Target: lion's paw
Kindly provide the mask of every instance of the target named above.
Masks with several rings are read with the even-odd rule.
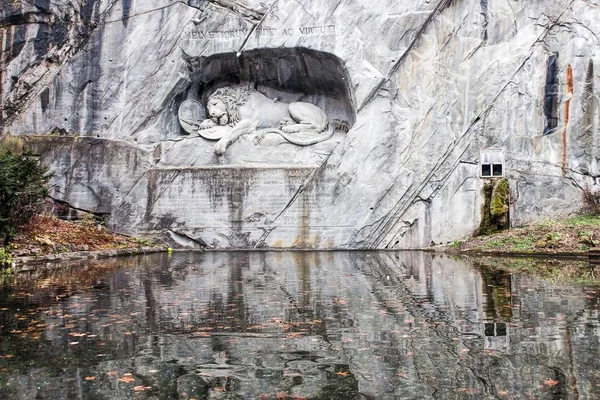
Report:
[[[289,118],[284,118],[280,120],[280,128],[282,128],[296,122]]]
[[[217,156],[222,156],[226,152],[227,146],[226,142],[222,141],[220,141],[215,145],[214,150],[214,151]]]
[[[281,129],[283,132],[289,134],[294,133],[298,133],[299,131],[296,125],[292,126],[283,126]]]
[[[199,126],[199,130],[202,130],[209,129],[216,126],[216,123],[210,119],[205,119]]]
[[[253,142],[255,145],[259,145],[262,141],[266,135],[264,131],[263,132],[257,133],[254,138],[253,141]]]

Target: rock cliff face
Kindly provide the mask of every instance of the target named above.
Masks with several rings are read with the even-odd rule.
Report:
[[[1,134],[23,135],[53,170],[52,196],[77,208],[108,215],[108,223],[121,232],[163,237],[184,246],[238,247],[381,248],[416,248],[459,239],[476,231],[482,219],[484,181],[501,176],[508,178],[510,194],[510,222],[513,226],[551,216],[566,215],[579,209],[582,190],[598,190],[600,182],[599,74],[600,1],[592,0],[513,1],[415,0],[399,2],[278,0],[273,2],[216,0],[84,1],[80,2],[29,0],[5,4],[0,11]],[[332,137],[311,145],[299,146],[263,128],[281,128],[273,117],[289,109],[292,123],[307,127],[315,114],[294,117],[292,102],[315,104],[328,118]],[[229,125],[198,129],[200,122],[213,116],[207,110],[212,94],[227,87],[243,87],[260,94],[262,103],[248,100],[248,96],[226,97]],[[216,138],[230,143],[222,155],[215,154]]]

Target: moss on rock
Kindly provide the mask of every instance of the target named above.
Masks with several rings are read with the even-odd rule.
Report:
[[[501,178],[495,185],[493,189],[492,194],[490,205],[490,214],[495,217],[501,217],[508,212],[509,184],[506,178]]]
[[[495,180],[489,180],[485,182],[483,189],[484,202],[482,212],[482,220],[477,235],[485,235],[497,232],[509,228],[509,205],[510,197],[509,184],[506,178]]]

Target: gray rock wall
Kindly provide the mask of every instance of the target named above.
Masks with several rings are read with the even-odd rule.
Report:
[[[485,1],[308,1],[282,0],[267,4],[259,1],[88,1],[81,4],[36,1],[9,4],[0,11],[2,134],[33,135],[32,142],[55,172],[51,195],[78,208],[109,214],[109,224],[121,232],[163,237],[184,246],[354,248],[416,248],[461,239],[478,229],[483,204],[480,153],[490,148],[502,151],[504,172],[511,186],[511,225],[575,213],[580,206],[582,189],[599,190],[600,131],[598,118],[600,5],[597,1],[565,0],[519,2],[511,0]],[[312,146],[296,146],[273,134],[259,141],[254,133],[243,136],[218,157],[213,150],[215,142],[183,131],[176,115],[183,100],[195,99],[205,105],[210,93],[221,86],[247,82],[275,103],[301,101],[317,104],[329,117],[348,124],[330,139]]]

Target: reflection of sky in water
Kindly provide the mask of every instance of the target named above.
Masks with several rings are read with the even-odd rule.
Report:
[[[421,253],[327,253],[259,252],[255,253],[217,253],[162,255],[111,261],[97,265],[77,266],[60,273],[45,273],[36,280],[19,277],[12,291],[0,293],[0,398],[91,399],[150,398],[304,398],[321,399],[514,398],[600,398],[597,291],[579,285],[553,284],[525,275],[502,272],[464,260]]]

